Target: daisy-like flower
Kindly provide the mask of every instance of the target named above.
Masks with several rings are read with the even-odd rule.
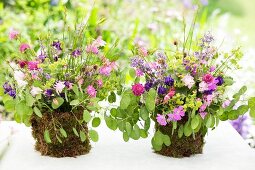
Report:
[[[55,84],[55,86],[54,87],[57,93],[60,94],[63,90],[65,87],[65,82],[59,81]]]
[[[41,88],[32,86],[32,88],[30,92],[33,97],[34,97],[39,94],[41,94],[43,90]]]
[[[190,90],[195,83],[194,78],[193,76],[192,78],[192,76],[188,74],[184,76],[182,80],[183,81],[185,86],[187,86]]]

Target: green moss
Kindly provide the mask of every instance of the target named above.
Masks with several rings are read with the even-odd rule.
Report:
[[[52,113],[46,112],[43,113],[43,117],[41,118],[33,114],[31,118],[32,130],[32,134],[36,141],[35,148],[38,151],[43,155],[55,157],[73,157],[85,154],[90,151],[91,147],[88,135],[88,128],[86,123],[83,123],[82,126],[78,125],[76,118],[80,120],[82,119],[82,111],[77,110],[75,113],[76,119],[73,114],[69,112],[56,112],[58,111]],[[76,136],[73,131],[74,126],[78,132],[82,129],[86,136],[86,141],[82,142],[79,137]],[[44,132],[46,129],[48,130],[51,138],[52,143],[47,143],[44,139]],[[54,128],[59,128],[59,124],[66,132],[68,137],[64,138],[59,131]],[[61,139],[62,143],[59,142],[56,135]]]
[[[172,136],[172,126],[173,125],[169,124],[166,126],[161,126],[157,124],[155,126],[156,130],[160,130],[163,134],[168,135],[171,139],[171,145],[169,146],[167,146],[163,144],[162,148],[160,151],[156,151],[156,153],[166,156],[178,158],[186,157],[190,157],[192,155],[196,154],[200,154],[203,152],[204,140],[204,134],[205,134],[201,129],[197,134],[196,132],[195,137],[194,139],[192,135],[188,137],[184,136],[183,135],[180,139],[178,136],[178,133],[176,129],[173,134]],[[184,122],[180,122],[179,125],[185,123],[185,120]]]

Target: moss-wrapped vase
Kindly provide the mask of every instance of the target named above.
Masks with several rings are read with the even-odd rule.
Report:
[[[38,117],[34,113],[31,118],[32,134],[36,141],[35,145],[35,149],[41,153],[41,155],[45,155],[53,157],[74,157],[88,153],[89,153],[91,147],[88,135],[88,128],[86,123],[78,124],[77,119],[82,120],[83,111],[81,110],[77,111],[73,113],[69,112],[53,111],[55,112],[42,112],[42,118]],[[74,133],[73,128],[75,128],[78,132],[83,131],[86,137],[86,139],[83,143],[80,138]],[[47,143],[44,137],[44,131],[48,129],[51,140],[51,143]],[[63,128],[68,136],[65,137],[61,136],[61,134],[58,129]],[[57,139],[60,138],[61,142]]]

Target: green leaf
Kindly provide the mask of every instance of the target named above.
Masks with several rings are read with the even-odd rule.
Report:
[[[136,123],[133,128],[134,132],[136,135],[137,136],[141,137],[140,136],[140,129],[138,125]]]
[[[110,129],[115,131],[118,127],[118,125],[117,120],[110,117],[105,116],[105,121],[108,128],[110,128]]]
[[[153,137],[151,141],[151,143],[153,147],[154,150],[156,151],[160,151],[162,149],[162,145],[157,145],[155,137]]]
[[[72,100],[70,103],[71,106],[75,106],[79,104],[80,103],[79,100]]]
[[[91,114],[86,110],[84,110],[83,115],[83,120],[88,123],[91,119]]]
[[[60,128],[60,132],[62,136],[66,138],[67,136],[67,135],[66,131],[62,128]]]
[[[140,115],[143,120],[147,120],[149,117],[149,113],[146,108],[145,106],[142,106],[140,110]]]
[[[125,142],[129,141],[129,136],[127,132],[123,132],[123,139]]]
[[[187,123],[184,125],[184,135],[187,137],[191,135],[192,133],[192,129],[189,124],[189,122],[185,122]]]
[[[250,108],[254,108],[255,106],[255,97],[253,97],[248,100],[248,105]]]
[[[15,106],[16,104],[14,100],[9,100],[5,102],[4,106],[6,111],[9,112],[15,112]]]
[[[253,108],[250,108],[250,116],[253,118],[255,118],[255,107],[251,107]]]
[[[40,110],[36,107],[33,108],[35,114],[39,117],[42,118],[42,114]]]
[[[233,111],[228,112],[228,119],[230,120],[234,120],[238,119],[239,115],[238,111],[236,110],[231,110]]]
[[[128,122],[126,122],[126,130],[128,134],[129,135],[130,135],[132,131],[132,127],[130,123]]]
[[[108,96],[108,99],[109,103],[113,103],[116,102],[116,96],[114,92],[110,92],[112,93]]]
[[[120,108],[124,110],[125,108],[126,110],[129,105],[131,100],[130,98],[130,94],[126,93],[124,93],[120,102]]]
[[[56,137],[60,144],[61,143],[62,145],[62,140],[58,137],[60,136],[56,136]]]
[[[140,129],[140,136],[143,138],[147,138],[148,137],[148,133],[143,129]]]
[[[99,139],[98,133],[94,130],[89,130],[89,135],[90,137],[93,142],[97,142]]]
[[[155,140],[155,144],[158,145],[162,145],[163,143],[163,134],[158,130],[155,134],[154,136]]]
[[[74,133],[78,138],[79,136],[79,135],[76,129],[76,128],[73,127],[72,129]]]
[[[247,105],[242,105],[238,107],[237,111],[239,115],[243,115],[248,112],[249,108],[249,106]]]
[[[48,130],[45,130],[44,133],[44,139],[46,142],[47,143],[51,143],[50,135]]]
[[[170,146],[171,145],[171,141],[169,136],[167,135],[163,135],[163,142],[166,146]]]
[[[150,112],[154,111],[155,107],[155,103],[156,93],[155,89],[151,88],[146,97],[145,103],[146,107],[148,110],[148,111],[152,111]]]
[[[114,117],[118,116],[117,115],[117,109],[115,108],[113,108],[110,110],[110,114]]]
[[[101,119],[99,117],[95,117],[92,121],[92,126],[94,127],[98,127],[100,124],[101,123]]]
[[[131,68],[129,71],[129,75],[133,78],[137,77],[136,76],[136,72],[134,68]]]
[[[191,121],[191,127],[193,130],[197,128],[199,125],[200,119],[198,115],[196,115]]]
[[[72,89],[77,97],[79,97],[79,89],[77,85],[75,83],[72,88]]]
[[[80,131],[80,138],[83,143],[86,139],[86,136],[84,132],[82,131]]]
[[[234,83],[234,81],[232,77],[225,77],[224,80],[224,85],[229,86],[233,85]]]
[[[178,136],[180,139],[183,135],[184,131],[183,125],[181,125],[178,130]]]
[[[243,86],[239,91],[238,93],[241,95],[242,95],[247,91],[247,87],[245,86]]]
[[[52,108],[55,109],[59,108],[64,102],[64,99],[60,97],[56,97],[58,98],[54,98],[52,102]]]
[[[27,92],[25,96],[26,104],[27,106],[32,107],[35,101],[35,100],[32,95],[28,92]]]

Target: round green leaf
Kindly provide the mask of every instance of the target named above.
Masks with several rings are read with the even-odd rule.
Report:
[[[101,119],[99,117],[95,117],[92,121],[92,126],[94,127],[98,127],[100,124],[101,123]]]
[[[42,118],[42,114],[40,110],[36,107],[33,108],[35,114],[39,117]]]
[[[94,130],[89,130],[89,135],[90,137],[93,142],[97,142],[99,139],[98,133]]]
[[[91,119],[91,114],[86,110],[84,110],[83,115],[83,120],[88,123]]]
[[[196,115],[191,121],[191,127],[193,130],[197,128],[199,125],[199,123],[200,119],[198,115]]]

